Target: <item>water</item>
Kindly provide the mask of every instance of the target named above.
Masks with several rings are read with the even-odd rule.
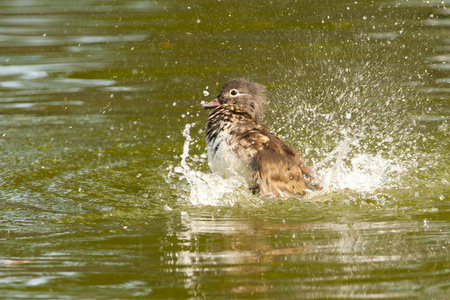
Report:
[[[198,2],[150,1],[3,1],[0,5],[0,145],[1,149],[0,194],[0,298],[85,299],[173,299],[284,298],[288,299],[367,298],[449,299],[450,248],[449,161],[449,1],[340,1],[261,1],[244,5],[236,1]],[[270,91],[271,107],[264,119],[264,124],[302,152],[323,183],[324,190],[301,199],[278,200],[250,194],[241,178],[222,179],[208,170],[203,129],[208,116],[199,103],[212,100],[227,79],[244,76],[265,84]]]

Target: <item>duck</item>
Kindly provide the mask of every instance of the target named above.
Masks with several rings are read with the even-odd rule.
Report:
[[[305,162],[299,152],[269,130],[269,127],[260,123],[268,104],[267,95],[267,89],[264,85],[245,78],[236,78],[228,81],[223,85],[217,98],[203,105],[204,109],[212,110],[208,116],[205,128],[208,162],[211,171],[218,174],[224,179],[236,176],[244,177],[251,191],[255,194],[259,193],[264,196],[273,196],[283,198],[299,198],[304,196],[309,192],[322,189],[310,167]]]

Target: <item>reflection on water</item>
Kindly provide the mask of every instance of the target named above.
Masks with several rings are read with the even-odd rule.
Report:
[[[243,298],[384,298],[448,299],[450,260],[448,121],[449,115],[449,59],[448,2],[442,1],[373,2],[369,1],[262,1],[244,4],[237,1],[45,1],[19,0],[0,3],[0,182],[0,237],[2,244],[0,259],[0,298],[87,299],[150,298],[154,299]],[[241,75],[266,84],[271,93],[271,108],[264,121],[271,129],[301,151],[324,183],[325,189],[302,200],[278,200],[252,195],[240,177],[224,180],[208,171],[205,152],[204,126],[208,113],[201,110],[200,101],[210,101],[224,81]]]
[[[428,292],[437,292],[446,285],[445,281],[446,271],[428,275],[421,272],[421,267],[431,263],[436,268],[445,267],[446,263],[432,262],[438,253],[446,253],[446,245],[438,245],[426,252],[417,251],[406,256],[412,246],[417,250],[420,244],[430,242],[426,240],[412,240],[418,233],[430,230],[429,224],[386,222],[361,222],[356,225],[322,222],[314,222],[309,225],[281,222],[274,220],[260,222],[240,220],[236,222],[229,219],[208,219],[190,216],[186,213],[182,213],[182,222],[185,228],[182,232],[173,232],[183,250],[167,253],[167,272],[172,273],[175,269],[184,274],[187,290],[198,291],[199,284],[210,295],[217,295],[213,288],[215,279],[223,281],[225,286],[237,275],[236,281],[240,287],[225,288],[222,293],[265,295],[276,298],[276,294],[282,291],[287,295],[301,295],[308,298],[322,297],[321,287],[328,285],[336,297],[412,297],[417,291],[410,286],[416,276],[424,276],[424,282],[430,282],[440,277],[440,284],[428,285]],[[397,269],[400,264],[410,275],[389,282],[399,274]],[[245,232],[258,237],[251,245],[245,242],[246,237]],[[212,239],[208,248],[204,249],[202,239],[208,236]],[[374,280],[384,287],[382,292],[373,285]],[[297,279],[287,281],[282,274]],[[386,242],[390,245],[390,251],[385,248]],[[214,279],[207,279],[210,274]],[[440,227],[443,223],[434,225]]]

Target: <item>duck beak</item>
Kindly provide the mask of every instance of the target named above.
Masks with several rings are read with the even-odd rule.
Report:
[[[204,109],[209,109],[217,107],[221,105],[221,104],[218,99],[219,98],[217,98],[212,101],[204,105],[203,106]]]

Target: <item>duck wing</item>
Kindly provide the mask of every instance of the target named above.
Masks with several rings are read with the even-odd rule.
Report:
[[[250,164],[252,168],[254,181],[263,195],[273,195],[288,198],[294,197],[295,198],[300,197],[306,194],[307,190],[317,190],[322,188],[318,185],[313,183],[314,178],[310,169],[296,150],[289,146],[282,140],[274,134],[270,132],[264,127],[253,131],[252,134],[246,136],[247,143],[251,145],[252,158]]]
[[[288,198],[294,198],[303,196],[306,192],[307,188],[307,183],[303,178],[302,169],[291,160],[271,150],[266,150],[258,153],[252,161],[253,179],[258,186],[263,195],[273,195]]]

